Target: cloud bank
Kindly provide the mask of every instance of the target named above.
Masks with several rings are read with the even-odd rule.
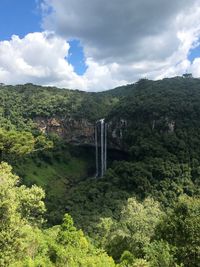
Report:
[[[123,84],[134,82],[141,78],[157,79],[181,75],[187,71],[198,77],[200,76],[200,57],[191,62],[187,59],[191,50],[199,44],[200,30],[200,0],[176,0],[172,1],[156,0],[109,0],[91,0],[41,0],[41,7],[43,14],[43,32],[29,34],[21,39],[14,35],[10,41],[0,42],[0,81],[7,83],[18,83],[31,82],[46,85],[55,85],[59,87],[76,88],[94,91],[108,89]],[[79,39],[83,46],[88,67],[84,75],[78,76],[71,65],[66,60],[69,50],[68,40]]]
[[[64,39],[51,32],[38,32],[34,33],[30,33],[21,39],[17,36],[13,35],[10,41],[0,41],[0,82],[8,84],[34,83],[36,84],[47,85],[77,89],[86,89],[88,88],[95,91],[95,88],[102,79],[105,82],[101,85],[101,89],[109,88],[115,85],[122,84],[126,81],[112,81],[112,78],[110,74],[112,71],[112,65],[108,67],[106,66],[100,66],[88,58],[87,61],[88,69],[84,76],[80,76],[75,73],[72,65],[69,64],[66,59],[68,57],[69,45]]]
[[[69,49],[69,45],[60,38],[51,33],[46,32],[39,33],[31,33],[27,35],[22,39],[15,35],[13,35],[11,41],[0,41],[0,78],[1,82],[11,81],[11,84],[31,82],[41,84],[62,82],[63,79],[66,79],[70,82],[76,79],[76,76],[73,71],[73,67],[68,64],[64,58],[67,53]]]
[[[176,0],[172,1],[158,0],[109,0],[111,1],[103,0],[75,0],[44,0],[42,5],[44,13],[43,25],[45,29],[52,30],[65,38],[77,38],[81,40],[85,48],[86,55],[104,63],[115,62],[122,63],[126,63],[143,60],[144,58],[148,60],[162,60],[171,55],[178,48],[180,41],[177,35],[179,31],[184,30],[193,25],[188,25],[188,20],[185,24],[185,16],[194,14],[194,7],[198,2],[194,0]]]

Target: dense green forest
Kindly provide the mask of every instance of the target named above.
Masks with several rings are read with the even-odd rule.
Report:
[[[38,86],[31,84],[12,86],[1,85],[0,90],[0,158],[0,266],[38,267],[43,266],[96,267],[200,267],[200,88],[200,79],[176,77],[155,81],[143,79],[133,84],[98,93],[92,93]],[[52,131],[42,132],[38,127],[37,120],[47,120],[51,118],[59,118],[64,121],[68,119],[76,121],[83,119],[93,125],[99,118],[105,118],[108,125],[108,169],[103,178],[95,178],[95,153],[94,146],[69,143],[64,136]]]

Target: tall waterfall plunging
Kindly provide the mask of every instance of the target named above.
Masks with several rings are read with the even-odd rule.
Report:
[[[102,177],[104,174],[107,168],[107,124],[106,124],[104,119],[103,119],[96,121],[95,130],[95,139],[96,157],[96,177]]]

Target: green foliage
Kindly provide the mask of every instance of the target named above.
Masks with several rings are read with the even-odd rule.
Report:
[[[120,262],[119,266],[122,267],[127,267],[132,266],[135,261],[135,258],[132,253],[128,251],[124,251],[120,258]]]
[[[92,266],[101,267],[114,267],[115,265],[112,258],[108,257],[106,253],[101,250],[95,248],[86,238],[81,230],[78,230],[74,227],[72,218],[68,215],[65,215],[61,226],[59,226],[45,230],[41,229],[45,207],[43,201],[44,193],[41,188],[34,186],[30,188],[23,186],[18,187],[19,178],[11,173],[11,167],[5,163],[1,163],[0,168],[0,241],[0,266],[4,267],[9,266],[17,267],[22,266],[26,266],[30,267],[34,266],[51,266],[62,267],[66,266],[75,267],[79,266],[88,267]]]
[[[125,250],[128,250],[135,258],[139,258],[144,256],[144,248],[149,244],[151,239],[154,235],[155,229],[157,225],[161,219],[162,212],[160,210],[158,203],[149,198],[145,199],[143,203],[139,203],[135,198],[129,198],[126,205],[122,209],[119,220],[112,223],[112,224],[107,220],[102,222],[99,228],[101,229],[102,225],[105,230],[105,224],[109,230],[109,233],[105,232],[106,236],[104,246],[107,250],[115,259],[119,260],[119,259]],[[100,231],[100,236],[98,239],[102,240],[103,231]]]
[[[21,157],[27,154],[40,150],[48,149],[53,147],[53,142],[49,140],[44,136],[42,135],[38,135],[38,136],[34,138],[33,134],[29,132],[12,130],[7,131],[7,130],[0,128],[0,160],[7,160],[11,161],[16,160],[17,157]]]
[[[60,223],[61,223],[63,215],[66,213],[67,202],[69,197],[71,188],[79,184],[82,180],[87,178],[91,174],[91,170],[93,170],[93,153],[88,153],[88,149],[82,148],[83,149],[76,148],[72,148],[67,145],[63,145],[47,151],[46,150],[33,153],[25,158],[18,160],[14,167],[15,172],[21,177],[21,182],[26,185],[29,186],[36,184],[44,189],[46,193],[46,197],[45,201],[48,212],[46,216],[48,220],[48,224],[54,225]]]
[[[0,87],[0,98],[2,105],[0,111],[0,126],[7,129],[14,129],[30,131],[38,131],[34,122],[36,118],[48,118],[53,116],[80,118],[86,118],[91,121],[94,121],[106,115],[117,102],[117,97],[113,99],[112,95],[108,96],[103,94],[90,93],[74,90],[59,89],[51,87],[43,87],[30,84],[24,84],[26,85],[8,86]]]
[[[132,91],[116,105],[108,116],[109,120],[117,122],[121,119],[127,120],[127,126],[123,131],[123,146],[131,152],[133,160],[143,160],[150,157],[160,157],[167,160],[188,163],[191,158],[200,159],[198,149],[200,133],[200,124],[199,120],[200,112],[200,104],[199,79],[190,79],[186,80],[180,77],[160,80],[158,81],[142,80],[132,86]]]
[[[44,135],[40,135],[36,137],[35,140],[35,144],[34,151],[43,150],[48,149],[53,147],[53,142],[51,140],[47,140],[47,139]]]
[[[41,201],[44,197],[44,193],[41,188],[36,187],[36,186],[29,189],[23,186],[21,187],[17,187],[18,181],[19,183],[19,178],[11,173],[11,167],[5,163],[1,163],[0,168],[0,219],[1,217],[0,224],[0,266],[7,266],[13,261],[21,256],[23,251],[23,243],[26,239],[26,235],[25,230],[29,225],[38,225],[38,220],[45,210],[44,203]]]
[[[74,267],[79,266],[88,267],[92,266],[101,267],[114,267],[115,265],[112,259],[106,255],[103,251],[96,249],[90,244],[84,236],[83,232],[80,230],[78,230],[74,227],[72,218],[68,215],[65,215],[62,224],[58,230],[56,238],[56,244],[50,244],[51,248],[51,257],[56,266],[62,267],[67,266]]]
[[[179,264],[183,264],[184,266],[188,266],[195,267],[199,266],[200,258],[200,198],[192,198],[187,196],[179,197],[179,201],[175,205],[173,210],[167,213],[162,222],[158,228],[157,233],[157,238],[161,238],[166,241],[175,248],[175,255]]]
[[[13,131],[8,131],[1,129],[0,130],[0,149],[1,155],[3,158],[4,154],[8,154],[23,155],[29,153],[34,149],[34,138],[32,134],[28,132],[19,132],[12,130]]]
[[[150,267],[177,267],[179,266],[175,263],[176,261],[174,257],[174,250],[166,241],[160,240],[159,241],[155,241],[150,244],[146,247],[145,251],[146,253],[146,257],[150,263]]]
[[[180,266],[198,267],[200,261],[199,250],[199,230],[200,156],[199,150],[200,144],[200,102],[199,79],[185,79],[178,77],[159,81],[140,80],[135,84],[100,93],[90,93],[41,87],[30,84],[15,86],[4,86],[0,88],[0,98],[2,105],[0,109],[0,158],[13,164],[14,169],[21,177],[20,184],[25,184],[31,187],[19,186],[19,179],[11,173],[10,167],[3,162],[0,166],[0,265],[18,267],[23,266],[94,267],[115,266],[114,262],[102,249],[106,250],[117,262],[119,267],[176,267]],[[122,161],[113,162],[113,154],[108,150],[109,168],[103,179],[94,179],[94,150],[89,148],[84,151],[79,147],[65,146],[53,132],[50,137],[40,133],[35,122],[42,119],[47,120],[52,118],[85,120],[92,122],[104,116],[108,122],[108,135],[109,145],[127,152],[127,159],[122,152]],[[43,215],[45,208],[43,201],[44,191],[33,184],[43,186],[47,193],[47,216]],[[59,223],[65,212],[70,213],[64,216],[61,226],[47,227]],[[47,218],[46,230],[41,228]],[[52,141],[56,143],[56,148],[52,148]],[[89,240],[84,233],[89,234]]]
[[[132,265],[132,267],[149,267],[149,263],[147,262],[145,261],[147,260],[141,259],[136,259]]]
[[[149,263],[146,260],[142,259],[135,259],[132,254],[128,251],[124,251],[124,252],[121,257],[120,262],[120,264],[116,266],[123,267],[150,267]]]

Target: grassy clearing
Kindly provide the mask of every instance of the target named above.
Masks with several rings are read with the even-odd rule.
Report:
[[[55,149],[51,151],[46,152],[39,155],[33,155],[22,160],[15,165],[14,170],[21,178],[23,184],[30,186],[36,184],[44,189],[46,193],[46,203],[48,211],[47,214],[48,218],[52,221],[53,224],[59,222],[65,212],[65,201],[68,194],[71,188],[81,181],[86,179],[93,174],[94,161],[93,152],[91,148],[87,148],[71,147],[66,146],[64,147]]]

